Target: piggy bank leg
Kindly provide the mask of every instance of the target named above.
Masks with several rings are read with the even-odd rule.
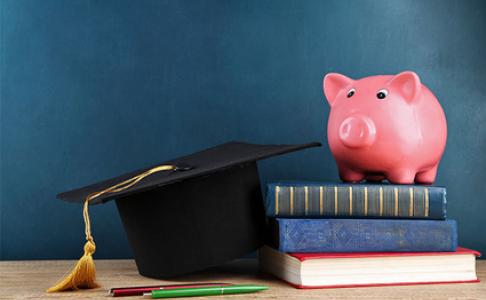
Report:
[[[347,182],[358,182],[362,181],[365,177],[366,176],[362,173],[355,171],[343,166],[338,166],[339,171],[339,175],[342,181]]]
[[[406,169],[399,169],[397,170],[390,170],[392,171],[386,173],[386,177],[391,183],[400,184],[413,184],[414,182],[415,177],[416,173],[414,170]]]
[[[438,166],[439,165],[435,165],[435,166],[425,171],[424,171],[417,173],[415,180],[416,183],[428,184],[432,184],[435,180],[437,172]]]

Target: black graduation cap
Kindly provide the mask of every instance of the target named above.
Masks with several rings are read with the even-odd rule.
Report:
[[[72,202],[83,202],[88,197],[92,197],[88,204],[96,204],[115,199],[140,275],[156,278],[167,278],[214,266],[254,251],[262,245],[265,231],[265,216],[256,161],[269,157],[320,145],[319,143],[312,143],[296,145],[260,145],[237,142],[231,142],[161,164],[162,168],[153,167],[140,170],[82,188],[59,194],[58,198]],[[127,185],[123,188],[115,187],[122,182]],[[111,188],[108,193],[98,193]]]

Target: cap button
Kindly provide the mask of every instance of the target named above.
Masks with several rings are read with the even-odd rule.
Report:
[[[194,169],[194,167],[189,165],[183,164],[179,164],[175,166],[174,171],[186,171]]]

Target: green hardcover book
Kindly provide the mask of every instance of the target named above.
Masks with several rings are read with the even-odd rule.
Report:
[[[339,184],[308,182],[278,182],[268,184],[265,202],[266,213],[268,217],[294,218],[328,218],[332,217],[359,218],[407,218],[430,219],[446,219],[446,191],[444,187],[413,185],[369,184]]]

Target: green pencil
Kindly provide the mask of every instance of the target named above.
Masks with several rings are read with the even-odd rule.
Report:
[[[259,285],[230,285],[228,286],[214,286],[206,287],[186,288],[182,288],[162,290],[154,290],[149,293],[145,293],[144,296],[151,296],[152,299],[163,298],[189,297],[221,295],[248,293],[256,292],[266,290],[268,289],[268,287]]]

